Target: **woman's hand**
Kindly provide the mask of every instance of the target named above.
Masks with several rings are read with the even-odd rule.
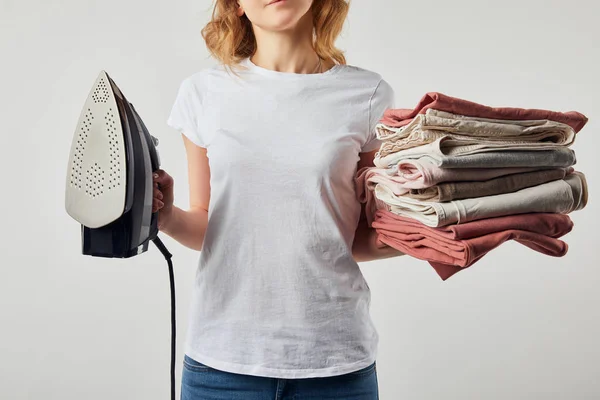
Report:
[[[153,182],[154,188],[152,210],[153,213],[159,210],[158,217],[158,229],[161,230],[169,221],[173,213],[173,206],[174,196],[173,192],[174,180],[167,172],[161,169],[157,169],[153,175]]]

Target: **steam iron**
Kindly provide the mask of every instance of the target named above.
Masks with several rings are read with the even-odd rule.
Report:
[[[66,179],[65,206],[67,213],[81,224],[81,250],[83,255],[111,258],[128,258],[146,252],[152,240],[168,261],[171,286],[172,335],[171,352],[171,400],[175,399],[174,383],[175,343],[175,303],[173,271],[170,254],[158,236],[158,211],[152,214],[153,190],[153,172],[161,167],[157,149],[158,139],[150,134],[133,104],[128,101],[110,76],[103,69],[96,79],[82,109],[72,140]]]
[[[118,87],[105,71],[101,71],[83,107],[72,142],[67,175],[65,204],[67,213],[81,224],[82,234],[82,254],[94,256],[127,258],[147,251],[149,241],[157,236],[157,213],[152,213],[153,187],[152,172],[161,167],[157,150],[158,140],[150,135],[134,106],[128,102]]]

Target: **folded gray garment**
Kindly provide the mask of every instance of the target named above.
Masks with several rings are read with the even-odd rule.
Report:
[[[532,150],[526,147],[511,147],[510,149],[482,148],[478,145],[453,147],[446,147],[444,143],[452,140],[448,137],[442,137],[431,143],[393,153],[383,157],[375,156],[374,163],[378,168],[388,168],[404,160],[423,160],[443,168],[498,168],[521,167],[569,167],[576,163],[575,152],[567,147],[554,148],[550,150]]]
[[[434,202],[425,202],[402,196],[396,196],[386,185],[379,184],[375,185],[374,193],[377,200],[377,208],[383,208],[398,215],[415,219],[428,226],[437,227],[502,216],[539,212],[567,214],[585,207],[587,203],[587,185],[584,174],[580,172],[574,172],[569,174],[564,178],[521,190],[511,193],[452,201],[440,203]]]
[[[548,182],[564,178],[568,172],[572,172],[572,168],[568,168],[541,170],[537,171],[511,174],[483,181],[474,181],[452,182],[441,183],[431,187],[422,189],[411,189],[404,196],[423,201],[440,202],[445,202],[469,198],[481,197],[514,192],[525,188],[539,185]]]

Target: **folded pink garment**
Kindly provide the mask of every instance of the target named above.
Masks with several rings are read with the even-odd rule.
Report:
[[[568,215],[549,213],[537,213],[514,215],[492,218],[438,228],[429,227],[413,219],[402,217],[385,210],[377,209],[372,226],[378,232],[378,245],[382,247],[386,245],[419,259],[428,261],[443,280],[472,265],[492,250],[508,240],[514,240],[534,250],[547,255],[557,257],[565,256],[569,246],[558,238],[570,232],[574,224]]]
[[[438,110],[471,117],[476,117],[496,119],[521,120],[549,120],[566,124],[570,126],[578,133],[586,124],[589,119],[584,115],[576,111],[560,112],[538,109],[508,108],[507,107],[497,108],[487,106],[436,92],[430,92],[423,96],[417,106],[413,109],[398,109],[390,108],[385,111],[379,122],[392,127],[397,127],[404,126],[411,122],[416,115],[425,113],[427,109],[432,108]]]

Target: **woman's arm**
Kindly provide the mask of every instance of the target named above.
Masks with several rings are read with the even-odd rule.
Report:
[[[365,214],[365,204],[361,204],[361,214],[355,235],[352,251],[354,259],[358,262],[368,261],[404,255],[405,254],[391,247],[378,244],[376,230],[368,226]],[[373,160],[377,150],[369,152],[360,153],[360,159],[357,165],[357,170],[365,166],[374,167]]]
[[[187,247],[200,251],[203,243],[208,222],[208,208],[210,197],[210,171],[205,149],[196,145],[189,140],[186,136],[182,134],[187,155],[190,203],[190,210],[184,210],[178,207],[173,206],[168,218],[161,228],[161,231]]]
[[[375,229],[368,227],[366,219],[364,217],[364,205],[362,206],[361,219],[356,230],[354,239],[352,252],[354,259],[358,262],[362,262],[399,256],[405,254],[389,246],[377,243],[377,233]]]

